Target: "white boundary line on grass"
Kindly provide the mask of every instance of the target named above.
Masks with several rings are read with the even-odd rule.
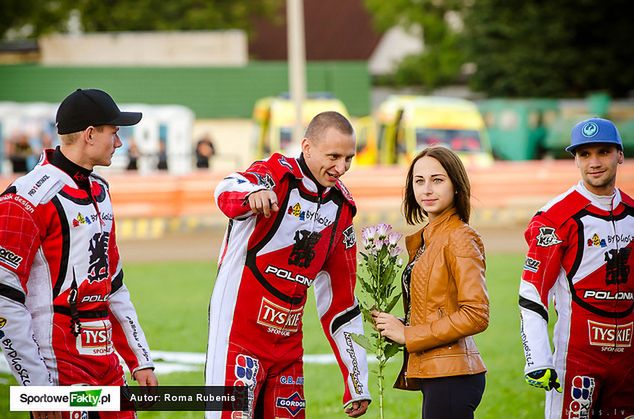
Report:
[[[178,372],[184,372],[199,371],[203,368],[205,361],[205,354],[193,352],[180,352],[152,351],[152,357],[154,360],[157,375],[163,375]],[[305,364],[316,364],[321,365],[332,364],[336,364],[336,360],[334,354],[304,354],[303,360]],[[0,373],[10,373],[9,367],[4,356],[0,356]],[[368,355],[368,363],[376,363],[376,357],[372,355]]]

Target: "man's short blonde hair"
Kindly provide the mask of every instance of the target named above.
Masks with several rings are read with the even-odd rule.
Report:
[[[84,131],[77,131],[77,132],[66,134],[61,134],[60,137],[62,144],[66,145],[70,145],[74,144]],[[95,126],[93,127],[96,131],[101,132],[103,132],[105,126],[101,125],[99,126]]]
[[[61,134],[60,136],[60,140],[62,144],[67,145],[71,145],[73,144],[78,140],[76,139],[80,138],[83,131],[79,131],[77,132],[66,134]]]

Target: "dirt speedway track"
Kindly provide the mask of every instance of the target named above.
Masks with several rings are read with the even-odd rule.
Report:
[[[217,250],[227,221],[213,203],[213,191],[218,182],[229,173],[216,171],[203,171],[179,176],[164,174],[141,175],[134,173],[103,173],[109,181],[117,222],[117,232],[122,249],[127,247],[133,260],[144,260],[149,256],[154,260],[164,258],[197,259],[217,256]],[[551,198],[565,191],[579,180],[579,173],[572,160],[552,161],[498,162],[487,168],[468,168],[472,185],[473,209],[471,222],[481,233],[489,250],[524,250],[522,232],[531,216]],[[409,233],[415,229],[404,224],[400,210],[402,193],[406,171],[405,167],[386,167],[364,168],[358,167],[350,170],[343,179],[355,199],[358,209],[355,225],[359,229],[364,226],[381,222],[392,223],[400,232]],[[628,194],[634,195],[634,160],[630,159],[620,166],[617,185]],[[8,185],[13,178],[0,178],[0,184]]]

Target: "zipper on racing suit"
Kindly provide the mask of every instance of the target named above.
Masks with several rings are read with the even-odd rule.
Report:
[[[79,311],[77,307],[77,303],[79,295],[78,286],[74,266],[73,269],[73,280],[69,292],[68,298],[71,320],[71,333],[76,337],[80,334],[82,329],[81,320],[79,315]],[[94,197],[93,197],[91,184],[88,178],[88,184],[82,187],[84,185],[77,185],[83,190],[88,193],[88,196],[96,212],[99,224],[100,235],[103,235],[103,222],[98,205]],[[108,288],[108,294],[112,291]]]
[[[307,245],[311,242],[312,235],[315,234],[321,234],[315,231],[316,220],[319,218],[319,211],[322,201],[323,194],[325,193],[325,188],[321,187],[317,184],[317,188],[318,198],[317,205],[310,230],[309,236],[306,241]],[[294,292],[299,287],[304,286],[296,282],[295,283]],[[292,302],[290,302],[289,313],[293,310],[294,306]],[[286,323],[281,330],[286,331],[287,326]],[[307,297],[307,290],[305,294],[304,305],[305,305]],[[306,288],[307,288],[311,285],[307,285]],[[302,318],[303,316],[303,310],[302,312]]]
[[[613,203],[614,199],[613,197],[610,207],[610,220],[612,227],[615,239],[614,239],[616,250],[614,258],[615,258],[615,266],[617,270],[616,287],[616,296],[620,295],[620,284],[618,276],[618,270],[621,265],[620,256],[621,258],[620,252],[617,229],[613,211],[614,209]],[[614,339],[613,346],[615,352],[618,344],[618,330],[619,322],[618,317],[614,316]],[[614,299],[614,312],[618,311],[619,299]]]

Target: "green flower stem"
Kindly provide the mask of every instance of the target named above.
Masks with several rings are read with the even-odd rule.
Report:
[[[383,374],[386,361],[384,355],[384,340],[379,334],[377,345],[378,375],[378,379],[379,403],[379,407],[380,419],[384,419],[384,411],[383,404],[384,388],[383,384],[384,378]]]

